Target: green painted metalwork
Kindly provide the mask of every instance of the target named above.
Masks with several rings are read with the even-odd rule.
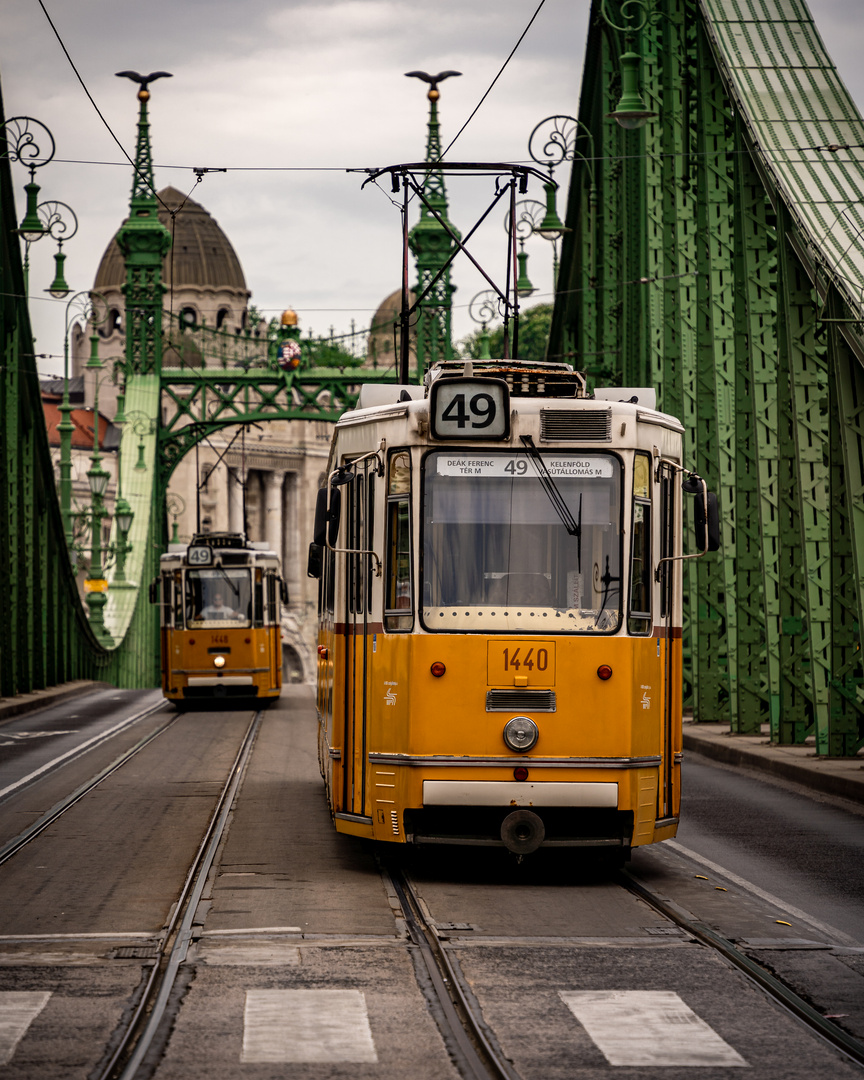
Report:
[[[423,205],[419,220],[409,232],[409,244],[416,261],[418,279],[414,292],[419,296],[430,290],[421,304],[417,324],[417,381],[431,364],[452,359],[452,296],[455,291],[449,267],[441,273],[456,245],[441,221],[445,222],[454,236],[458,239],[462,236],[449,220],[446,189],[442,172],[431,171],[425,181],[424,192],[430,206],[443,221],[437,220],[429,207]],[[425,162],[432,164],[441,160],[442,152],[437,107],[439,92],[434,84],[427,94],[430,104]]]
[[[0,549],[5,557],[0,582],[0,697],[7,698],[72,679],[99,677],[107,655],[92,633],[80,603],[68,555],[41,402],[34,346],[27,307],[25,276],[20,250],[10,161],[4,136],[4,117],[0,101],[0,275],[5,285],[0,292]]]
[[[738,733],[759,733],[763,720],[768,720],[776,736],[779,720],[780,610],[778,508],[776,302],[772,284],[776,271],[776,231],[764,190],[749,153],[735,155],[736,414],[737,442],[735,489],[736,509],[736,558],[738,574],[738,669],[740,708],[732,717],[732,730]],[[744,145],[746,136],[738,119],[736,123],[736,146]]]
[[[831,592],[832,614],[831,677],[829,685],[829,734],[828,753],[834,757],[855,754],[861,744],[860,721],[862,688],[864,684],[864,659],[861,648],[860,598],[864,592],[864,369],[848,348],[837,325],[831,325],[828,330],[830,366],[833,374],[829,387],[829,420],[831,431],[831,541],[832,569]],[[829,315],[834,318],[842,317],[842,305],[833,294],[829,303]]]
[[[618,61],[624,43],[611,26],[626,25],[625,5],[606,0],[605,19],[593,5],[579,117],[590,129],[597,152],[594,171],[599,214],[593,225],[583,208],[589,173],[574,160],[556,302],[549,355],[569,354],[588,372],[600,357],[623,386],[642,378],[654,383],[663,408],[682,417],[687,458],[719,493],[723,528],[723,554],[690,565],[683,633],[694,717],[726,723],[733,732],[757,732],[766,721],[776,742],[799,742],[812,735],[818,754],[854,754],[864,733],[864,692],[860,644],[864,590],[864,438],[864,244],[864,124],[833,69],[802,0],[790,0],[781,7],[748,0],[653,0],[625,45],[643,59],[643,101],[657,116],[642,135],[619,131],[606,117],[619,92]],[[585,251],[596,251],[597,288],[585,290]]]
[[[828,695],[830,628],[830,577],[828,495],[827,369],[824,342],[817,341],[816,306],[811,284],[789,247],[786,214],[781,211],[778,220],[780,359],[782,364],[780,410],[781,438],[781,533],[780,556],[781,605],[781,726],[787,726],[783,741],[802,742],[807,734],[815,733],[819,753],[828,753]]]
[[[864,124],[827,57],[803,0],[775,5],[756,0],[649,0],[646,18],[625,39],[593,5],[579,118],[591,147],[590,158],[574,156],[549,355],[571,359],[595,380],[626,385],[654,382],[662,407],[683,418],[686,456],[721,494],[723,553],[687,564],[684,649],[695,719],[721,720],[736,732],[756,732],[767,719],[773,740],[792,743],[812,736],[819,755],[853,755],[864,735],[864,671],[860,646],[864,598],[864,249]],[[0,694],[100,671],[124,686],[153,684],[158,661],[155,613],[145,588],[166,540],[165,489],[181,454],[219,428],[267,419],[332,419],[353,403],[361,382],[395,379],[394,369],[326,367],[304,341],[297,367],[277,363],[271,331],[239,341],[162,325],[160,263],[167,239],[156,218],[145,98],[139,116],[137,169],[130,216],[121,233],[127,252],[126,422],[121,443],[121,488],[134,511],[124,582],[112,581],[104,621],[118,648],[109,656],[95,640],[75,592],[50,475],[17,243],[7,226],[1,240],[4,278],[14,284],[3,298],[3,369],[0,381],[0,529],[16,574],[0,577]],[[641,56],[644,101],[656,117],[642,133],[623,130],[607,118],[621,94],[621,51]],[[429,309],[437,322],[418,344],[421,367],[449,346],[450,280]],[[433,259],[432,228],[414,229],[420,288],[444,264],[453,241]],[[0,162],[3,222],[15,221],[8,162]],[[437,110],[433,98],[426,160],[440,155]],[[618,27],[627,22],[621,2],[606,0],[605,12]],[[446,194],[432,172],[429,188],[446,215]]]

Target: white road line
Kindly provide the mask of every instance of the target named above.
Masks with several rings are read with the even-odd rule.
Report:
[[[246,994],[243,1047],[240,1059],[242,1063],[377,1063],[377,1056],[368,1019],[364,993],[354,990],[304,989],[283,990],[248,990]]]
[[[664,845],[680,853],[762,899],[783,912],[825,934],[829,937],[833,936],[849,945],[858,946],[860,942],[841,931],[821,921],[730,871],[673,840],[667,840]]]
[[[205,930],[201,937],[239,935],[284,934],[297,934],[302,932],[301,927],[292,927],[263,927],[232,929],[223,929]]]
[[[559,995],[612,1066],[747,1067],[747,1062],[706,1023],[689,1008],[676,992],[670,991],[599,990],[595,991],[559,991]]]
[[[9,1064],[18,1044],[30,1025],[46,1005],[51,996],[51,992],[23,991],[0,991],[0,1065]]]
[[[37,777],[57,766],[66,759],[80,754],[87,748],[106,740],[124,728],[133,724],[142,719],[160,707],[161,701],[132,717],[125,719],[104,732],[95,736],[45,764],[26,776],[0,790],[0,799],[24,786]]]
[[[47,933],[28,935],[23,934],[15,935],[0,935],[0,944],[30,941],[60,941],[134,939],[153,939],[159,936],[159,931],[151,931],[147,932],[108,932],[66,933]]]

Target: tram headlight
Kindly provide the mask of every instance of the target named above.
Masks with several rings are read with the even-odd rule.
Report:
[[[534,747],[539,737],[539,730],[534,721],[527,717],[517,716],[508,721],[503,730],[503,737],[506,745],[513,751],[524,752]]]
[[[214,666],[219,669],[223,668],[225,664],[225,657],[222,655],[216,655],[214,658]]]

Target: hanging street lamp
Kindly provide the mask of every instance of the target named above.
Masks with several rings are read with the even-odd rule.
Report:
[[[24,187],[26,198],[25,214],[17,230],[25,245],[23,265],[25,286],[25,293],[29,292],[29,253],[31,245],[47,236],[57,241],[58,250],[54,257],[55,261],[54,279],[47,290],[53,298],[64,299],[71,290],[65,279],[65,254],[62,248],[63,242],[73,237],[78,230],[78,220],[73,210],[66,204],[55,200],[39,203],[40,186],[35,181],[35,171],[52,160],[55,152],[55,143],[51,132],[40,122],[30,117],[12,117],[1,126],[5,144],[5,154],[11,161],[19,161],[29,169],[30,180]]]
[[[620,14],[627,22],[622,26],[614,22],[607,11],[607,0],[601,0],[599,14],[609,27],[625,34],[625,51],[619,58],[621,73],[621,96],[615,110],[605,115],[610,119],[614,119],[623,129],[637,130],[659,114],[648,109],[640,93],[641,70],[642,58],[633,48],[633,39],[657,14],[652,0],[627,0],[620,6]]]

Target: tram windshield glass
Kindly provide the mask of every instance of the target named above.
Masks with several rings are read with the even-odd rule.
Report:
[[[242,628],[252,626],[252,598],[250,572],[248,568],[238,569],[225,569],[218,567],[209,569],[190,569],[186,572],[185,595],[185,612],[186,626],[190,628],[223,627]]]
[[[553,485],[541,483],[540,470],[528,453],[470,452],[434,452],[425,459],[422,606],[422,620],[428,630],[467,630],[610,633],[618,629],[621,616],[621,463],[610,454],[546,452],[540,453]]]

